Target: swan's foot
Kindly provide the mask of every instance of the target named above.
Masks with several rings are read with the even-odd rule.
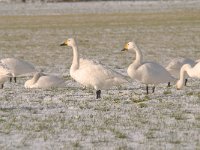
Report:
[[[148,96],[148,85],[146,85],[146,90]]]
[[[185,79],[185,87],[187,85],[188,79]]]
[[[14,80],[16,84],[16,77],[14,77]]]
[[[168,83],[168,87],[170,87],[171,86],[169,81]]]
[[[10,82],[12,82],[12,77],[10,77]]]
[[[155,91],[155,86],[153,86],[152,89],[152,93],[156,92]]]
[[[96,99],[101,98],[101,90],[97,90],[96,93]]]
[[[3,89],[4,85],[2,83],[1,85],[1,89]]]

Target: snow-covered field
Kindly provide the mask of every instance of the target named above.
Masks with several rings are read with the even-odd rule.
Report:
[[[91,3],[80,3],[36,5],[30,4],[26,5],[20,4],[14,5],[0,4],[0,58],[15,57],[29,61],[36,65],[38,69],[43,69],[45,72],[64,76],[66,83],[66,88],[44,90],[40,89],[30,90],[23,87],[24,82],[30,77],[25,77],[18,79],[17,83],[6,83],[4,89],[0,91],[0,149],[120,149],[200,149],[200,81],[195,79],[189,79],[187,87],[178,91],[173,87],[167,88],[167,83],[157,86],[155,94],[145,95],[145,86],[135,81],[126,85],[106,91],[102,91],[102,99],[96,101],[94,91],[90,89],[84,89],[70,78],[69,69],[72,59],[72,49],[58,46],[65,40],[70,37],[76,38],[82,57],[98,60],[113,69],[126,75],[126,69],[136,55],[120,52],[126,42],[134,39],[143,52],[145,60],[157,61],[165,66],[173,58],[180,56],[196,59],[200,59],[200,1],[184,1],[180,6],[176,3],[167,1],[164,6],[164,2],[139,3],[123,2],[105,2],[95,3],[94,9]],[[102,6],[108,6],[112,9],[107,10]],[[43,15],[39,15],[41,11]]]

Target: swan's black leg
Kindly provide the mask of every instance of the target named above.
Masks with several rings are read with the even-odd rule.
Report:
[[[148,95],[148,85],[146,85],[146,91]]]
[[[12,77],[10,77],[10,82],[12,82]]]
[[[16,84],[16,77],[14,77],[14,80]]]
[[[96,93],[96,99],[101,98],[101,90],[97,90]]]
[[[168,87],[170,87],[170,82],[168,82]]]
[[[187,84],[188,79],[185,79],[185,87]]]
[[[1,89],[3,89],[4,85],[2,83],[1,85]]]
[[[152,89],[152,93],[156,92],[155,91],[155,86],[153,86]]]

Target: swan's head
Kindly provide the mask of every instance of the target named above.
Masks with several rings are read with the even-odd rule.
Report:
[[[126,51],[133,50],[138,47],[136,45],[134,42],[127,42],[129,43],[125,44],[124,48],[120,51]]]
[[[176,84],[176,89],[178,90],[182,89],[184,84],[183,83],[181,80],[178,80]]]
[[[59,45],[61,46],[70,46],[71,47],[75,45],[75,40],[72,38],[70,38],[68,39],[63,43]]]

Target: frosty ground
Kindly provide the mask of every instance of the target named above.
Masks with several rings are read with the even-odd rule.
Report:
[[[69,37],[76,38],[80,52],[83,57],[100,61],[114,70],[126,75],[126,70],[128,66],[134,59],[136,55],[120,52],[126,42],[135,40],[138,46],[142,51],[144,56],[144,60],[156,61],[165,66],[173,58],[180,56],[195,59],[200,59],[200,3],[197,1],[184,2],[179,5],[179,2],[162,2],[143,3],[125,2],[118,5],[115,3],[95,3],[96,9],[93,9],[91,3],[76,4],[55,4],[55,9],[46,9],[49,8],[54,8],[53,4],[37,7],[33,7],[40,4],[30,5],[16,4],[16,15],[13,10],[14,5],[0,4],[0,58],[11,57],[15,57],[23,59],[33,63],[38,69],[42,69],[48,73],[64,76],[66,82],[66,87],[59,89],[25,89],[23,84],[30,77],[25,77],[18,79],[17,83],[11,83],[7,82],[4,89],[0,91],[0,149],[196,149],[200,149],[200,81],[196,79],[189,79],[188,86],[181,90],[176,90],[174,86],[167,88],[167,84],[162,84],[157,87],[155,94],[145,95],[145,86],[135,81],[126,85],[119,87],[115,87],[107,91],[102,91],[102,99],[96,101],[93,89],[84,89],[69,77],[69,70],[72,59],[72,49],[65,47],[60,47],[59,44]],[[113,5],[111,9],[107,10],[108,5]],[[132,10],[130,6],[137,9]],[[87,5],[92,9],[87,9]],[[74,7],[70,7],[67,5],[73,5]],[[43,15],[39,15],[41,11]]]

